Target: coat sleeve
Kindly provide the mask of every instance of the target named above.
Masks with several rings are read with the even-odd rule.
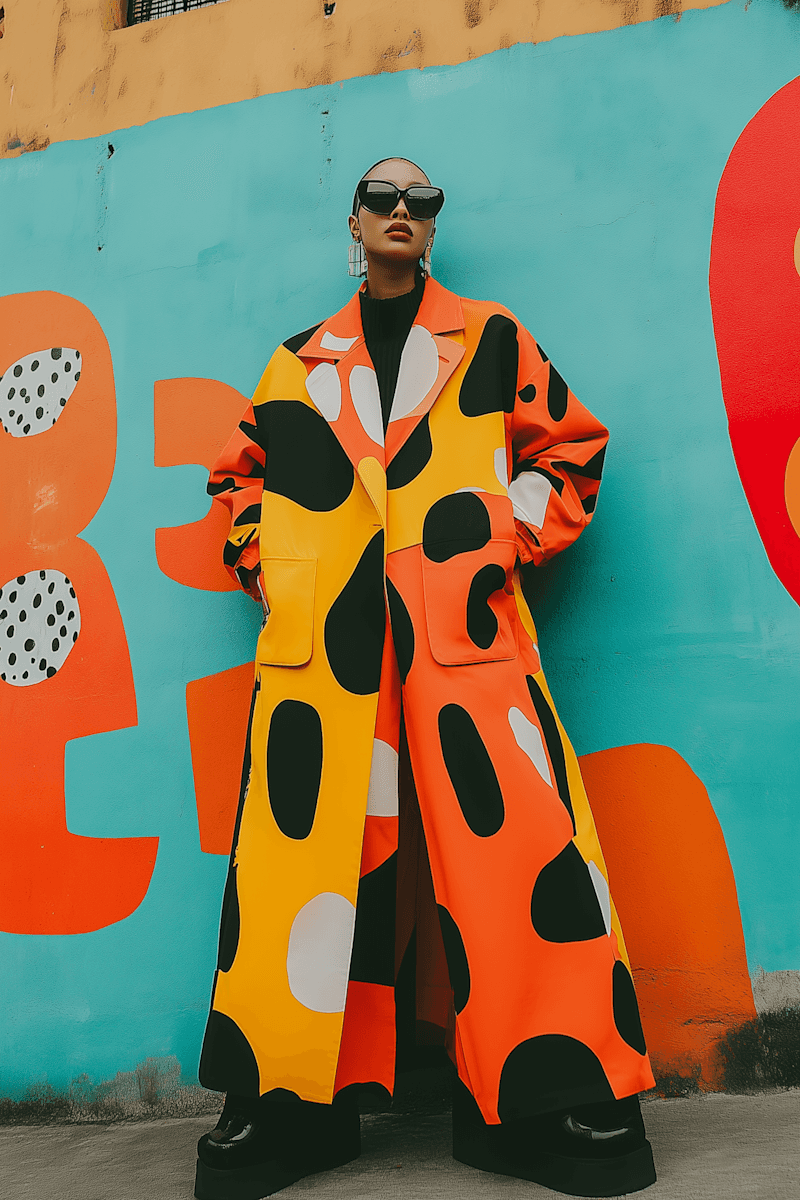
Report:
[[[608,435],[607,429],[580,403],[527,330],[519,326],[519,370],[516,399],[510,423],[511,445],[511,481],[508,494],[512,498],[520,560],[540,564],[573,543],[591,520],[596,503]]]
[[[252,403],[239,425],[212,468],[207,489],[215,502],[224,505],[230,516],[231,528],[223,550],[223,562],[229,573],[239,585],[248,590],[246,572],[259,564],[259,536],[265,461],[265,449],[260,442]],[[259,594],[250,592],[254,599],[260,599]]]

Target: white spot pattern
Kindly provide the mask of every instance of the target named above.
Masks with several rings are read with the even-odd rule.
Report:
[[[528,719],[520,709],[513,707],[508,711],[508,719],[515,739],[519,747],[529,758],[548,786],[552,787],[552,780],[545,750],[541,734],[537,726]]]
[[[376,738],[373,743],[373,751],[371,765],[366,815],[381,817],[397,816],[399,812],[398,785],[398,752],[388,743]]]
[[[287,974],[290,991],[298,1002],[312,1011],[324,1013],[343,1012],[345,1006],[356,909],[346,898],[335,892],[322,892],[309,901],[297,912],[290,931],[287,956]]]
[[[342,338],[335,335],[330,331],[326,331],[323,335],[320,341],[320,347],[324,349],[335,351],[347,351],[358,339],[357,337],[347,338]]]
[[[439,358],[436,344],[430,332],[421,326],[413,325],[410,331],[401,355],[398,377],[390,415],[390,421],[398,420],[411,414],[425,398],[437,379],[439,368]]]
[[[80,608],[72,583],[61,571],[41,570],[27,573],[9,581],[0,588],[0,680],[17,687],[30,686],[51,679],[63,665],[78,637],[81,626]]]
[[[494,467],[495,473],[499,482],[504,489],[508,489],[507,453],[504,446],[495,450],[494,455]]]
[[[595,862],[591,859],[587,865],[602,913],[607,935],[611,933],[611,908],[609,888],[605,877]]]
[[[356,413],[363,428],[372,441],[381,446],[385,443],[380,395],[376,372],[370,367],[358,365],[351,370],[349,377],[350,393]]]
[[[313,403],[328,422],[334,422],[339,416],[341,409],[341,386],[336,369],[331,363],[321,363],[312,370],[307,377],[305,383],[306,390]]]
[[[64,347],[54,347],[26,355],[10,366],[0,378],[0,422],[7,433],[14,437],[34,436],[52,427],[61,415],[80,378],[82,364],[79,351]]]
[[[522,472],[509,486],[508,493],[513,503],[513,511],[516,518],[539,529],[543,527],[552,486],[546,478],[536,471]]]

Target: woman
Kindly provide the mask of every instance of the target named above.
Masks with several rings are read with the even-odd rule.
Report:
[[[591,520],[608,432],[575,398],[529,333],[498,304],[460,299],[430,278],[430,254],[443,195],[414,163],[394,158],[377,163],[358,184],[351,217],[350,270],[367,282],[339,314],[285,342],[272,357],[242,423],[213,469],[208,491],[230,509],[233,527],[223,555],[228,568],[269,613],[257,646],[255,688],[242,795],[222,915],[219,964],[200,1070],[203,1085],[228,1093],[220,1123],[200,1141],[196,1195],[202,1200],[256,1200],[303,1176],[350,1160],[359,1153],[357,1086],[394,1087],[396,982],[399,966],[416,974],[415,1032],[423,1042],[445,1044],[455,1065],[454,1156],[469,1165],[537,1181],[568,1194],[603,1196],[645,1188],[656,1179],[636,1095],[653,1085],[623,943],[577,762],[555,714],[539,661],[535,630],[520,587],[519,563],[540,563],[571,543]]]

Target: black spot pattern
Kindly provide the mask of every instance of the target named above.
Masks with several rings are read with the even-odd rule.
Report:
[[[585,464],[581,465],[564,460],[552,463],[556,467],[562,467],[572,474],[598,481],[601,479],[606,451],[605,445]]]
[[[434,503],[426,514],[423,526],[423,547],[426,557],[433,561],[441,563],[458,554],[480,549],[487,544],[491,537],[491,526],[489,513],[486,506],[477,494],[472,492],[458,492],[443,497]]]
[[[605,936],[606,930],[603,916],[589,870],[574,842],[570,841],[564,849],[540,871],[533,890],[531,902],[531,920],[536,933],[546,941],[557,943],[585,941]]]
[[[80,353],[75,350],[56,348],[48,353],[60,359],[63,352],[66,356],[60,371],[53,371],[49,380],[40,371],[40,360],[49,352],[42,351],[27,355],[0,377],[0,423],[7,432],[16,437],[39,434],[51,428],[60,416],[80,377]],[[34,402],[35,396],[40,403]]]
[[[465,1007],[469,998],[471,986],[470,972],[464,943],[459,928],[447,908],[441,905],[437,905],[450,982],[453,992],[455,1013],[459,1014]]]
[[[595,510],[597,499],[596,492],[583,498],[581,502],[585,513],[590,514]]]
[[[496,615],[489,605],[488,600],[491,595],[505,586],[505,570],[499,564],[493,563],[484,566],[478,570],[470,585],[467,601],[466,617],[467,631],[470,638],[480,648],[487,649],[491,646],[498,632],[498,623]]]
[[[486,322],[476,351],[463,379],[459,394],[459,406],[463,414],[469,418],[499,411],[512,412],[515,404],[519,351],[516,324],[503,314],[493,314]]]
[[[237,864],[232,864],[228,874],[223,901],[218,956],[218,968],[226,972],[231,969],[238,947],[240,928],[240,915],[237,882]]]
[[[278,400],[259,405],[255,411],[257,426],[255,440],[266,452],[266,462],[264,480],[264,489],[279,494],[312,511],[327,512],[336,509],[350,496],[354,481],[354,469],[340,443],[323,416],[307,405],[294,400]]]
[[[387,578],[386,583],[389,611],[392,634],[401,682],[405,683],[413,662],[415,643],[413,624],[407,608],[400,594],[390,579]]]
[[[561,421],[566,414],[568,402],[568,391],[566,383],[551,363],[549,376],[547,404],[550,415],[554,421]]]
[[[533,676],[527,674],[526,681],[545,740],[548,752],[554,771],[558,793],[568,812],[573,823],[573,832],[577,832],[569,787],[564,751],[555,717],[541,689]]]
[[[256,1058],[247,1038],[237,1024],[225,1014],[212,1009],[207,1025],[199,1069],[199,1079],[203,1087],[216,1091],[232,1093],[248,1097],[259,1097],[259,1074]]]
[[[242,490],[235,482],[232,477],[227,477],[219,483],[208,483],[206,489],[208,495],[214,497],[224,492],[234,492]]]
[[[512,479],[518,478],[521,474],[529,472],[535,472],[546,478],[560,496],[563,492],[565,482],[563,478],[538,465],[536,459],[520,459],[514,465]]]
[[[518,394],[520,400],[524,403],[532,403],[536,398],[537,390],[534,384],[528,384],[521,389]]]
[[[360,879],[349,978],[356,981],[393,986],[395,981],[394,942],[397,882],[397,853],[393,852],[383,863]]]
[[[508,1055],[501,1073],[499,1089],[498,1112],[502,1123],[543,1111],[564,1107],[570,1103],[601,1102],[615,1098],[600,1061],[587,1045],[569,1036],[558,1034],[543,1034],[520,1043]]]
[[[321,323],[320,323],[287,339],[283,344],[286,349],[295,354],[308,342],[313,335],[320,327]]]
[[[428,463],[432,455],[432,443],[429,424],[429,414],[425,414],[386,468],[387,488],[391,490],[405,486],[417,477]]]
[[[52,678],[63,665],[78,636],[81,626],[80,613],[70,581],[61,572],[51,569],[18,576],[4,584],[0,592],[0,678],[7,684],[20,687],[31,686]]]
[[[331,606],[325,622],[324,640],[328,661],[337,681],[345,690],[358,695],[372,694],[378,690],[385,632],[384,558],[383,553],[384,535],[382,530],[373,536],[363,553],[350,578]]]
[[[613,970],[613,1005],[614,1019],[618,1032],[625,1042],[640,1054],[646,1054],[646,1046],[633,981],[629,971],[622,961],[616,961]]]
[[[310,833],[315,817],[322,770],[323,748],[321,720],[316,708],[302,701],[287,698],[277,705],[271,717],[267,742],[266,765],[270,807],[278,827],[285,836],[297,840],[305,839]]]
[[[502,827],[505,813],[502,792],[491,758],[470,714],[461,705],[449,704],[441,709],[438,719],[439,734],[444,762],[464,818],[472,832],[481,837],[492,836]]]

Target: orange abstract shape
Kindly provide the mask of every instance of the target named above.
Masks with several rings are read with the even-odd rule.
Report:
[[[656,1076],[697,1074],[704,1090],[719,1090],[723,1082],[715,1045],[732,1028],[756,1018],[734,877],[722,831],[703,783],[676,751],[664,746],[644,744],[619,747],[583,756],[580,764],[607,863],[612,894],[626,934],[647,1045]]]
[[[219,381],[199,378],[178,378],[156,382],[154,389],[155,465],[161,467],[198,463],[210,469],[247,407],[247,400],[235,389]],[[212,503],[210,510],[201,520],[177,527],[156,529],[156,553],[159,566],[164,574],[184,586],[213,591],[236,591],[236,585],[223,566],[222,550],[229,532],[229,515],[221,505]]]
[[[74,299],[49,292],[0,297],[0,364],[6,400],[15,375],[13,365],[28,354],[70,346],[80,350],[81,376],[51,428],[22,437],[0,432],[0,474],[5,498],[0,519],[0,585],[23,577],[32,592],[39,572],[61,572],[74,591],[80,611],[80,632],[58,668],[22,686],[21,667],[38,670],[38,663],[0,664],[7,679],[0,683],[0,775],[3,799],[0,815],[0,929],[18,934],[72,934],[93,931],[125,918],[138,907],[147,892],[156,857],[158,838],[90,838],[71,833],[67,827],[64,788],[64,754],[67,740],[136,725],[135,693],[125,632],[110,580],[96,551],[77,536],[102,504],[113,472],[116,444],[116,410],[112,362],[105,336],[89,310]],[[57,377],[64,361],[53,354],[40,368]]]
[[[744,491],[771,565],[787,591],[800,604],[800,522],[797,503],[798,486],[790,458],[800,437],[800,344],[796,335],[800,318],[798,227],[800,223],[800,181],[794,148],[800,131],[800,81],[798,77],[774,94],[744,128],[729,157],[718,188],[711,248],[709,287],[723,395],[728,418],[731,443]]]
[[[250,706],[253,687],[253,665],[248,663],[189,683],[186,690],[187,711],[201,848],[206,854],[230,854],[237,810]]]
[[[796,533],[800,536],[800,438],[790,452],[786,468],[784,484],[784,492],[787,512],[792,525]]]

